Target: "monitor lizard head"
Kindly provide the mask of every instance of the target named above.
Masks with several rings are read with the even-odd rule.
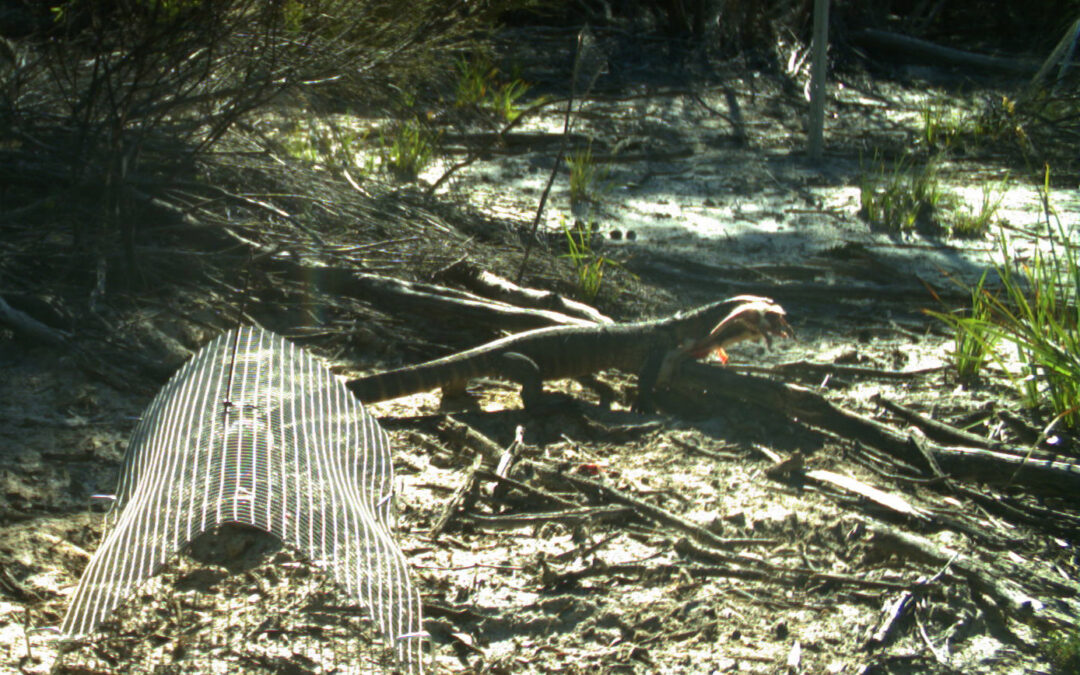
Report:
[[[769,298],[754,296],[743,296],[735,299],[746,299],[739,304],[704,337],[699,339],[683,349],[684,354],[696,359],[715,354],[726,364],[728,358],[723,348],[739,342],[752,339],[762,339],[771,347],[773,337],[794,338],[794,331],[786,320],[786,313],[782,307]]]

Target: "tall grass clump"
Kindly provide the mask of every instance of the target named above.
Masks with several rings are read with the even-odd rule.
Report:
[[[999,351],[991,351],[993,357],[1007,374],[1027,406],[1046,412],[1072,429],[1080,429],[1080,253],[1077,249],[1075,228],[1067,230],[1054,215],[1048,199],[1049,175],[1047,170],[1042,193],[1046,223],[1045,248],[1037,249],[1027,263],[1016,258],[1004,234],[998,234],[997,251],[1000,259],[995,268],[1000,281],[1000,290],[994,291],[984,287],[974,289],[973,311],[965,315],[933,314],[954,327],[957,332],[957,341],[970,340],[989,349],[992,340],[999,340],[1013,348],[1020,365],[1019,372],[1009,369]]]
[[[919,167],[910,159],[901,156],[890,165],[877,160],[863,170],[860,180],[860,214],[872,227],[895,233],[918,232],[931,235],[950,234],[957,237],[973,238],[985,236],[996,219],[1003,196],[1007,177],[997,186],[989,185],[983,186],[981,203],[965,209],[960,198],[943,187],[939,168],[942,155],[937,155]]]

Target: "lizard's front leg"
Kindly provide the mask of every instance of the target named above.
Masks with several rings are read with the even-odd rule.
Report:
[[[639,413],[650,413],[654,411],[653,394],[655,387],[661,380],[662,372],[670,369],[665,367],[667,359],[667,350],[655,348],[648,351],[638,374],[638,391],[631,409]]]
[[[500,370],[505,378],[521,385],[521,396],[524,407],[529,410],[535,410],[540,406],[543,395],[543,379],[539,367],[532,359],[525,355],[517,352],[507,352],[500,356]]]

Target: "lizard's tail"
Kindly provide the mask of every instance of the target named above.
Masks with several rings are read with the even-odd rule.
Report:
[[[440,386],[437,382],[428,383],[429,378],[425,377],[424,373],[414,368],[404,367],[346,381],[346,386],[361,402],[368,403],[382,401],[400,397]]]
[[[463,361],[453,356],[425,363],[385,371],[347,381],[346,386],[361,402],[369,403],[392,399],[442,387],[444,392],[462,390],[469,378],[487,374],[483,372],[476,372],[475,365],[468,360]]]

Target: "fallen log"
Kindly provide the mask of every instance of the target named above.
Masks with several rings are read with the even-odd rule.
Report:
[[[975,589],[989,596],[1014,619],[1027,622],[1034,621],[1044,626],[1065,627],[1071,629],[1076,627],[1076,619],[1070,616],[1070,611],[1049,605],[1028,593],[1025,588],[1013,579],[1002,578],[1000,572],[975,557],[939,544],[924,536],[871,524],[869,528],[877,545],[901,554],[921,558],[934,564],[947,567],[969,581]]]
[[[429,319],[433,316],[443,317],[457,323],[488,325],[511,331],[520,331],[555,325],[592,325],[592,321],[550,310],[522,307],[489,299],[469,292],[429,283],[407,281],[379,275],[358,273],[342,268],[317,268],[297,266],[294,272],[302,271],[309,279],[316,275],[316,281],[324,290],[365,299],[376,304],[399,309],[403,308]]]
[[[59,331],[53,329],[26,313],[10,305],[0,296],[0,323],[8,326],[18,335],[30,342],[47,344],[54,347],[66,347],[68,343],[68,337]]]
[[[597,323],[613,323],[612,319],[601,313],[591,306],[568,298],[552,291],[524,287],[481,268],[463,258],[436,274],[436,280],[457,283],[474,292],[493,299],[518,306],[551,311]]]
[[[1039,62],[979,54],[942,46],[931,42],[900,34],[876,29],[864,29],[855,32],[852,36],[854,42],[873,48],[901,53],[925,63],[970,67],[980,70],[1021,75],[1031,75],[1036,73],[1040,66]]]
[[[749,402],[775,411],[808,425],[825,429],[844,437],[864,443],[917,466],[925,467],[932,473],[922,452],[907,436],[885,424],[841,407],[806,388],[750,375],[739,374],[728,369],[697,362],[683,363],[677,378],[673,378],[672,388],[692,390],[694,395]],[[1080,494],[1080,465],[1070,462],[1026,457],[1024,450],[1000,451],[960,446],[946,446],[927,440],[920,440],[923,450],[929,452],[944,472],[952,478],[979,481],[995,485],[1014,484],[1041,490],[1049,490],[1074,498]]]

